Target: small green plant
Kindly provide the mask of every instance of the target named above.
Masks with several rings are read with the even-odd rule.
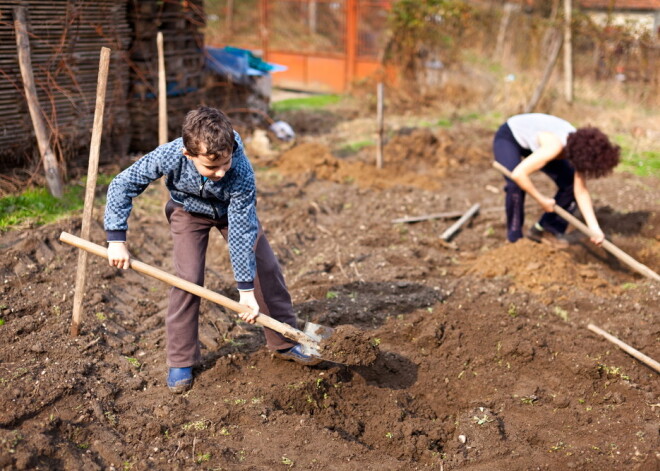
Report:
[[[567,322],[569,321],[569,316],[567,311],[562,308],[558,306],[554,306],[554,313],[564,321]]]
[[[328,291],[326,294],[326,299],[336,299],[339,295],[337,292],[333,291]]]
[[[521,403],[529,405],[533,405],[538,399],[538,397],[533,395],[529,396],[525,396],[521,398]]]
[[[211,453],[198,453],[196,458],[196,462],[199,464],[203,463],[204,462],[208,462],[211,458]]]
[[[391,439],[393,438],[393,434],[391,432],[387,432],[385,436],[386,438]]]
[[[376,347],[380,345],[381,341],[381,339],[379,338],[374,338],[370,340],[372,341],[371,342],[372,346]]]
[[[624,290],[629,290],[637,288],[637,283],[627,282],[621,285],[621,288]]]
[[[4,325],[5,324],[5,320],[1,318],[0,319],[0,326]]]
[[[115,425],[117,424],[117,420],[116,416],[112,413],[108,411],[103,414],[111,425]]]
[[[141,363],[136,358],[132,357],[125,357],[128,362],[134,367],[139,369],[141,367]]]
[[[292,459],[285,457],[287,456],[282,456],[281,463],[287,466],[292,467],[293,467],[294,463]]]
[[[560,441],[549,449],[549,452],[555,452],[565,448],[567,446],[561,441]]]
[[[207,429],[209,425],[207,420],[199,420],[198,421],[190,422],[183,425],[182,424],[182,429],[185,431],[194,430],[192,429],[197,430],[199,431]]]
[[[227,436],[231,435],[230,431],[225,427],[222,427],[222,428],[219,433],[220,435]]]
[[[97,319],[101,322],[103,322],[108,319],[107,318],[103,312],[96,312],[95,315]]]
[[[515,318],[519,315],[517,308],[514,303],[510,303],[507,312],[510,317]]]
[[[494,421],[486,414],[484,414],[483,417],[473,416],[473,422],[477,424],[478,425],[484,425],[488,423]]]

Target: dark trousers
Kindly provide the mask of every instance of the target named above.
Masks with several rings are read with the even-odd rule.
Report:
[[[177,276],[199,285],[203,285],[206,254],[211,228],[216,227],[227,241],[228,234],[228,224],[226,216],[218,220],[186,212],[180,204],[170,200],[166,207],[166,213],[172,235],[174,268]],[[168,311],[166,320],[167,340],[167,364],[171,367],[188,367],[200,362],[200,349],[198,337],[198,328],[200,297],[174,287],[170,291]],[[259,224],[259,232],[255,246],[256,263],[255,294],[261,312],[293,327],[297,327],[290,296],[279,264]],[[265,328],[264,332],[268,349],[286,349],[296,344],[275,331]]]
[[[556,204],[569,211],[573,211],[575,207],[575,201],[573,188],[574,176],[574,169],[567,159],[555,159],[546,164],[541,170],[553,180],[558,188],[557,192],[554,197]],[[507,222],[507,238],[511,243],[523,237],[524,209],[525,192],[513,181],[505,177],[505,203]],[[526,157],[531,154],[531,150],[522,148],[515,139],[509,127],[505,122],[496,132],[493,143],[493,150],[496,161],[511,171]],[[556,235],[565,233],[567,226],[566,221],[553,212],[545,212],[539,222],[544,229]]]

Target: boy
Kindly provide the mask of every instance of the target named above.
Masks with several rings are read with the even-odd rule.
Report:
[[[186,114],[181,137],[150,152],[114,178],[109,187],[104,222],[108,243],[108,257],[110,265],[123,269],[130,267],[130,256],[126,246],[127,223],[132,207],[132,199],[142,193],[151,182],[164,175],[171,198],[165,208],[173,242],[173,259],[177,276],[203,286],[206,251],[211,228],[216,227],[228,242],[231,263],[242,304],[250,310],[240,314],[240,319],[255,324],[259,311],[296,328],[296,318],[280,267],[258,221],[256,211],[256,190],[254,172],[245,154],[240,136],[233,129],[227,117],[218,110],[203,106]],[[177,288],[171,288],[166,322],[167,340],[168,387],[175,393],[186,391],[193,383],[192,367],[200,361],[198,326],[200,298]],[[269,329],[265,329],[267,347],[276,351],[276,356],[308,365],[318,363],[317,359],[302,353],[299,345]]]
[[[555,203],[568,211],[574,211],[576,202],[588,227],[596,233],[590,240],[599,246],[605,238],[595,215],[591,198],[586,185],[587,178],[599,178],[610,173],[619,161],[620,148],[609,141],[608,137],[597,128],[589,127],[577,129],[561,118],[541,113],[519,114],[510,118],[499,129],[495,135],[493,145],[495,160],[512,172],[513,181],[506,177],[506,192],[507,238],[512,243],[521,238],[524,219],[524,197],[527,192],[547,211],[528,233],[529,238],[538,242],[546,238],[558,245],[567,246],[567,242],[563,237],[568,223],[554,212]],[[554,198],[547,198],[540,194],[530,179],[530,175],[539,170],[550,176],[557,185],[558,190]]]

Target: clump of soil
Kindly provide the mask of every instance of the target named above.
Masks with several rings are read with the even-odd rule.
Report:
[[[320,352],[322,357],[327,360],[348,365],[354,365],[367,366],[373,364],[379,356],[378,342],[371,336],[367,333],[351,325],[343,325],[336,328],[332,336],[322,341],[320,345]]]

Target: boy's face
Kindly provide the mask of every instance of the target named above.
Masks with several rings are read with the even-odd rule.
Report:
[[[205,154],[206,148],[202,146],[200,154],[191,154],[184,147],[183,153],[188,159],[192,161],[199,173],[203,176],[213,181],[218,181],[223,178],[231,166],[232,162],[232,154],[230,154],[213,159]]]

